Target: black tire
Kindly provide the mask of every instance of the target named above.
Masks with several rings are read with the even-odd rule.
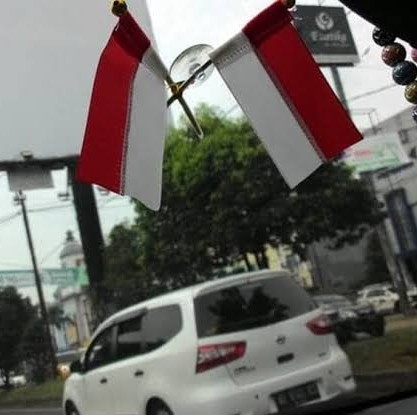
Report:
[[[171,415],[175,414],[172,411],[163,401],[159,400],[153,400],[149,405],[147,408],[147,415]]]
[[[370,334],[374,337],[383,337],[385,334],[385,324],[386,323],[382,322],[376,325],[371,329]]]
[[[79,411],[78,410],[75,405],[71,402],[68,402],[66,405],[65,410],[65,414],[68,415],[80,415]]]

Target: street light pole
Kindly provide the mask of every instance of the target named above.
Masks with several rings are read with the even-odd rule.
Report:
[[[41,280],[38,268],[29,222],[24,195],[20,190],[16,195],[16,200],[21,206],[25,229],[32,262],[33,269],[38,296],[42,321],[45,329],[46,341],[51,363],[52,371],[52,375],[55,376],[57,371],[57,363],[53,346],[51,333],[49,325],[48,314],[44,297]]]

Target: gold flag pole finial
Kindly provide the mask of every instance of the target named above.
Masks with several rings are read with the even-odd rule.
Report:
[[[190,77],[190,80],[188,80],[184,83],[176,83],[168,74],[165,80],[169,87],[173,95],[168,102],[169,107],[174,101],[178,100],[190,122],[198,138],[202,139],[204,135],[202,130],[193,113],[189,107],[186,101],[182,95],[184,91],[195,78],[195,76]],[[114,15],[119,18],[126,14],[128,10],[127,4],[125,0],[113,0],[112,3],[111,10]]]
[[[120,17],[124,15],[128,10],[128,8],[127,4],[125,0],[114,0],[112,3],[111,11],[115,16]]]

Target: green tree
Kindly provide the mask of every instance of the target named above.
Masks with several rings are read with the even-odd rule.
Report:
[[[24,360],[30,372],[30,379],[36,383],[44,383],[51,375],[50,357],[48,351],[47,336],[45,327],[40,317],[34,317],[27,325],[23,333],[19,349],[18,349],[21,356]]]
[[[165,151],[162,206],[159,212],[153,212],[136,202],[137,217],[134,226],[115,229],[109,248],[117,247],[115,253],[108,252],[111,274],[119,283],[123,280],[143,280],[149,284],[148,288],[157,288],[158,292],[188,285],[211,276],[213,271],[236,265],[244,260],[248,268],[247,253],[253,253],[260,268],[268,268],[266,245],[287,245],[303,257],[310,243],[326,238],[334,249],[356,241],[381,218],[374,200],[363,183],[353,178],[350,169],[340,163],[327,164],[294,190],[289,189],[247,121],[243,119],[230,119],[213,109],[203,105],[196,113],[206,135],[203,141],[197,141],[186,123],[170,132]],[[133,273],[127,278],[129,267]]]
[[[386,282],[391,282],[391,277],[389,271],[387,267],[385,258],[380,242],[377,232],[373,231],[369,236],[368,239],[366,257],[366,278],[365,280],[366,284],[374,284]]]
[[[109,242],[106,248],[106,286],[111,292],[107,291],[109,299],[107,305],[110,301],[114,304],[112,309],[119,309],[135,303],[139,302],[148,297],[148,279],[142,268],[139,257],[140,251],[139,234],[135,226],[131,226],[127,224],[121,224],[114,227],[109,236]]]
[[[0,291],[0,375],[4,383],[6,388],[10,388],[10,372],[14,370],[19,364],[22,358],[18,349],[22,339],[22,335],[29,322],[36,314],[35,310],[28,299],[21,296],[14,287],[6,287]]]
[[[63,309],[60,305],[54,305],[48,308],[48,315],[49,323],[54,326],[59,330],[63,328],[67,323],[73,323],[72,319],[66,315]]]

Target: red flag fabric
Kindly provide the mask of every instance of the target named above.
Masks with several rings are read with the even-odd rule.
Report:
[[[160,207],[163,153],[166,125],[166,92],[164,84],[167,71],[152,47],[150,41],[128,12],[121,17],[110,38],[100,58],[95,79],[83,146],[77,170],[77,180],[97,184],[114,192],[136,198],[155,211]]]
[[[255,129],[258,135],[262,140],[276,165],[289,185],[295,187],[323,163],[339,155],[342,151],[360,140],[361,136],[338,99],[327,82],[301,38],[291,23],[292,17],[281,1],[273,4],[248,23],[242,31],[224,45],[213,52],[211,56],[214,63]]]

